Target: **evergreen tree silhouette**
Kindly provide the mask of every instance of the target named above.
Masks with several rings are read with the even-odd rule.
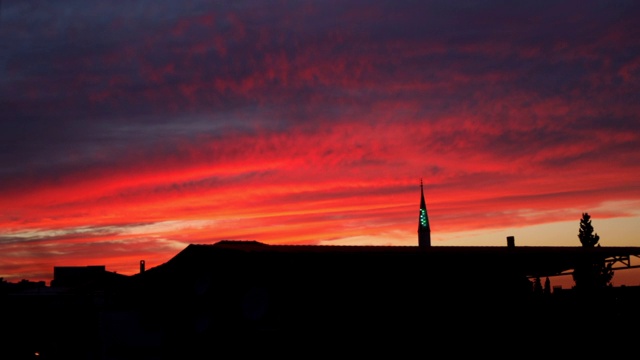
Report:
[[[604,288],[609,286],[614,274],[612,268],[613,263],[605,264],[604,259],[598,258],[593,258],[585,257],[576,266],[573,273],[573,277],[575,284],[575,288],[582,291],[591,291]],[[599,242],[600,238],[598,234],[594,233],[594,229],[591,220],[591,216],[585,212],[580,220],[580,226],[578,236],[583,247],[590,248],[600,246]]]
[[[583,247],[594,247],[598,244],[599,240],[599,236],[596,232],[594,235],[594,229],[591,223],[591,216],[587,213],[583,213],[580,222],[580,227],[578,236]]]
[[[547,295],[551,294],[551,286],[549,277],[546,277],[545,283],[544,286],[544,294]]]
[[[534,281],[533,288],[534,295],[535,294],[542,294],[543,292],[543,290],[540,279],[539,277],[536,277]]]

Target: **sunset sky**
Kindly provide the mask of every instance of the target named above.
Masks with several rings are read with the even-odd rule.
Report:
[[[5,0],[0,5],[0,276],[9,281],[53,279],[53,266],[100,265],[123,274],[135,274],[142,258],[150,269],[167,261],[191,243],[211,244],[224,239],[255,240],[270,244],[367,245],[416,246],[421,178],[423,182],[434,246],[506,246],[506,236],[514,236],[516,246],[581,246],[577,236],[582,212],[589,212],[602,246],[640,246],[640,1],[300,1],[186,1]],[[640,285],[640,272],[627,270],[613,277],[614,284]]]

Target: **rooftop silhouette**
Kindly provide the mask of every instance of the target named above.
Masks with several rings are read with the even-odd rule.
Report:
[[[440,348],[454,334],[459,341],[483,340],[501,350],[506,340],[512,344],[543,335],[550,324],[570,324],[574,333],[625,321],[637,314],[640,287],[609,287],[590,292],[577,292],[572,289],[551,289],[553,276],[570,273],[581,263],[611,264],[616,271],[631,267],[630,258],[640,256],[640,247],[516,247],[515,237],[508,237],[505,246],[479,247],[457,246],[431,246],[429,224],[422,185],[417,246],[349,246],[271,245],[249,240],[226,240],[211,244],[190,244],[164,264],[147,269],[142,259],[139,273],[127,276],[110,272],[103,266],[55,266],[50,288],[41,283],[1,284],[0,305],[5,312],[4,325],[10,331],[2,351],[12,358],[39,358],[134,359],[168,359],[196,357],[223,349],[241,355],[257,349],[261,351],[292,349],[292,338],[311,348],[345,345],[341,340],[354,337],[383,340],[393,345],[413,336],[430,339],[431,349]]]

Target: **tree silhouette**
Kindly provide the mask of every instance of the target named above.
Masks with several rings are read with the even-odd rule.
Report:
[[[579,290],[589,291],[604,288],[609,286],[614,274],[612,268],[613,263],[605,264],[604,259],[597,257],[591,257],[585,256],[576,266],[573,273],[573,277],[575,284],[575,288]],[[580,222],[580,227],[578,235],[583,247],[588,248],[599,247],[599,237],[597,233],[594,233],[594,229],[591,223],[591,216],[587,213],[583,213]]]
[[[533,290],[534,294],[541,294],[543,293],[543,289],[541,284],[540,277],[536,277],[533,284]]]
[[[551,286],[549,277],[546,277],[545,283],[544,286],[544,294],[546,295],[550,295],[551,293]]]
[[[580,222],[580,227],[578,236],[583,247],[595,247],[599,241],[599,237],[597,233],[594,234],[594,229],[591,223],[591,216],[587,213],[583,213]]]

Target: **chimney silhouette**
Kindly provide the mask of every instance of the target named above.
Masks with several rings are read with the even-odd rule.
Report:
[[[507,236],[507,247],[511,247],[510,248],[515,246],[515,241],[514,236]]]
[[[145,260],[140,260],[140,273],[144,273],[145,269]]]

